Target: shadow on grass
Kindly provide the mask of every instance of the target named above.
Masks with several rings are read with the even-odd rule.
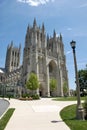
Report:
[[[75,118],[70,118],[68,119],[58,120],[54,120],[50,122],[53,123],[65,122],[69,120],[78,120]]]

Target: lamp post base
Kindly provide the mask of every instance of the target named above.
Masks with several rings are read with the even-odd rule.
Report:
[[[77,111],[76,115],[78,120],[84,120],[84,110],[82,106],[83,105],[81,105],[77,107]]]

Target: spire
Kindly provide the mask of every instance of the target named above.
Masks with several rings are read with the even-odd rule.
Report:
[[[56,33],[54,29],[53,37],[56,38]]]
[[[49,35],[47,33],[47,47],[49,50]]]
[[[60,32],[60,39],[62,42],[62,36]]]
[[[49,40],[49,35],[47,33],[47,43]]]
[[[42,25],[42,31],[44,32],[45,31],[44,22]]]
[[[36,19],[34,17],[33,27],[37,26]]]
[[[28,23],[27,32],[29,32],[30,28],[29,24]]]
[[[11,41],[11,47],[13,47],[13,41]]]

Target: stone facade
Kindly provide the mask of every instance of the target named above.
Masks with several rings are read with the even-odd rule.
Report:
[[[37,94],[39,94],[42,96],[47,96],[49,97],[50,95],[55,96],[63,96],[63,88],[64,82],[66,82],[68,88],[68,79],[66,65],[66,58],[64,54],[64,45],[62,40],[62,36],[60,33],[60,36],[57,36],[55,31],[54,30],[53,37],[46,36],[46,34],[44,24],[43,24],[41,28],[37,26],[36,20],[34,19],[33,25],[32,27],[28,26],[27,29],[25,40],[25,43],[23,55],[23,63],[22,78],[23,84],[24,86],[26,82],[29,77],[29,74],[32,72],[36,73],[38,77],[40,85],[40,87],[38,91],[37,90]],[[51,92],[49,84],[51,78],[55,78],[57,82],[57,86],[55,90]]]
[[[12,72],[13,71],[17,69],[18,69],[18,68],[20,64],[20,56],[21,48],[21,44],[18,49],[18,47],[13,47],[13,43],[12,41],[10,46],[9,44],[7,48],[6,58],[5,67],[6,73]]]

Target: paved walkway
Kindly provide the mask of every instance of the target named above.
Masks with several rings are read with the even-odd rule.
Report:
[[[62,121],[59,115],[60,110],[64,107],[68,105],[76,103],[75,101],[73,102],[67,102],[53,101],[49,98],[42,98],[41,100],[31,101],[23,101],[12,99],[10,101],[10,107],[12,108],[16,108],[13,115],[10,120],[5,129],[6,130],[70,130],[68,126]]]

